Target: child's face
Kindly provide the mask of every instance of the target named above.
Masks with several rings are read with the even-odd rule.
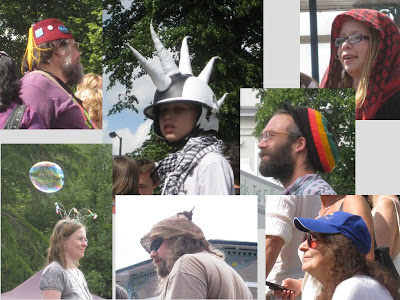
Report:
[[[159,120],[160,128],[161,132],[165,139],[171,142],[179,141],[187,135],[194,127],[197,121],[197,115],[196,110],[194,106],[186,103],[182,103],[176,102],[177,103],[172,103],[160,105],[159,114]]]

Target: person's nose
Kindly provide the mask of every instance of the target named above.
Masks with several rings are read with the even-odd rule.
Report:
[[[306,240],[299,245],[299,250],[303,252],[305,252],[309,250],[309,248],[307,240]]]
[[[348,37],[343,43],[342,46],[341,44],[342,49],[349,48],[351,46],[351,42],[350,44]]]
[[[152,259],[158,255],[157,252],[158,251],[153,250],[150,252],[150,256]]]
[[[267,142],[262,139],[264,138],[260,138],[260,139],[257,145],[259,149],[262,149],[267,147],[267,144],[268,140]]]

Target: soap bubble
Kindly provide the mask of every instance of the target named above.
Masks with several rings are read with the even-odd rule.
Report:
[[[47,193],[53,193],[59,191],[63,187],[64,181],[64,174],[61,168],[56,163],[45,161],[43,161],[36,164],[30,169],[29,174],[30,179],[33,185],[40,191]]]

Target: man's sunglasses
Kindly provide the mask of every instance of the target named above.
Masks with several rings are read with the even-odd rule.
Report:
[[[311,233],[305,233],[303,237],[302,243],[303,242],[307,240],[307,241],[309,248],[314,248],[316,247],[318,242],[326,242],[328,241],[324,240],[318,238],[314,235]]]
[[[156,239],[151,243],[150,248],[150,252],[153,251],[155,251],[156,252],[160,247],[163,241],[163,238],[160,237]]]

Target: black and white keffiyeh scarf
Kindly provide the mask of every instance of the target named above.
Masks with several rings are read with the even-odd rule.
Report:
[[[182,150],[170,154],[157,164],[159,176],[164,183],[163,191],[162,195],[174,195],[183,194],[183,186],[187,177],[198,164],[202,158],[202,157],[211,152],[215,152],[223,155],[224,146],[222,141],[217,139],[215,136],[201,136],[190,138]]]

